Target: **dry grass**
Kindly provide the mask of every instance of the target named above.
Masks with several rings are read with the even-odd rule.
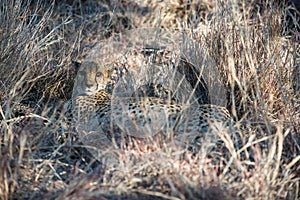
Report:
[[[116,1],[109,0],[101,2],[92,0],[80,1],[70,1],[66,0],[54,3],[43,3],[39,1],[9,1],[5,0],[0,2],[0,69],[0,120],[0,199],[91,199],[296,199],[300,198],[299,188],[300,136],[300,98],[299,13],[293,8],[280,3],[250,0],[236,3],[238,1],[202,1],[202,5],[188,1]],[[192,37],[207,47],[225,81],[224,85],[227,89],[228,108],[241,130],[241,136],[245,144],[240,150],[236,150],[227,134],[223,134],[224,145],[213,153],[201,152],[193,156],[172,144],[166,144],[159,139],[149,142],[132,139],[124,145],[109,148],[101,153],[115,156],[119,164],[109,167],[104,167],[94,160],[80,144],[73,142],[74,137],[72,131],[61,132],[57,124],[45,125],[52,121],[60,104],[70,98],[76,69],[72,67],[72,61],[82,59],[97,42],[127,28],[162,27],[170,30],[174,28],[192,33]],[[32,114],[21,119],[19,115]]]

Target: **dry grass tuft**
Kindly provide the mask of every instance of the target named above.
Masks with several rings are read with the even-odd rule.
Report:
[[[300,108],[299,17],[299,12],[291,3],[288,7],[282,2],[248,0],[243,2],[229,1],[200,1],[196,3],[189,1],[122,1],[66,0],[53,2],[5,0],[0,2],[0,84],[0,199],[83,199],[300,199],[299,189],[300,135]],[[194,155],[174,144],[166,144],[160,138],[149,141],[142,141],[132,138],[120,146],[114,145],[108,147],[107,152],[116,156],[118,164],[106,166],[95,160],[76,139],[72,130],[62,130],[58,124],[63,102],[70,98],[76,69],[72,65],[72,61],[83,59],[98,42],[126,29],[146,27],[185,31],[191,34],[196,40],[207,48],[222,76],[227,95],[228,108],[236,122],[243,143],[240,149],[235,149],[233,142],[227,133],[221,133],[223,145],[211,152],[201,151]]]

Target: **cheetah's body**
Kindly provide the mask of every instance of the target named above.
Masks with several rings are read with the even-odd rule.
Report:
[[[224,128],[230,120],[230,116],[227,110],[223,107],[205,104],[197,107],[187,107],[168,100],[152,97],[142,97],[137,99],[132,97],[115,100],[112,101],[112,96],[104,90],[100,90],[95,94],[91,96],[78,96],[75,102],[73,113],[79,123],[85,124],[88,130],[94,130],[99,127],[106,132],[112,126],[129,135],[141,138],[143,138],[155,135],[160,132],[165,135],[171,133],[173,133],[181,137],[186,133],[191,134],[190,141],[194,141],[197,137],[206,133],[214,131],[212,127],[218,125]]]

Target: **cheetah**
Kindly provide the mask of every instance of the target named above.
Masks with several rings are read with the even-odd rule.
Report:
[[[209,137],[213,143],[217,139],[218,132],[229,131],[231,119],[227,109],[223,107],[214,105],[206,104],[195,106],[187,105],[179,103],[171,99],[167,99],[154,97],[122,97],[114,96],[112,92],[107,87],[109,81],[110,85],[117,84],[117,79],[115,78],[116,70],[113,65],[101,66],[94,62],[84,62],[81,67],[77,75],[73,92],[73,105],[72,112],[80,134],[79,135],[83,143],[88,142],[86,138],[92,134],[94,139],[101,136],[117,132],[138,138],[145,138],[154,136],[161,132],[165,136],[171,136],[186,143],[194,145],[200,145],[203,138]]]

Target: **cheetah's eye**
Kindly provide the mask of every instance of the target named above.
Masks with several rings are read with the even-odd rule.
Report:
[[[98,77],[102,76],[102,73],[101,72],[97,72],[96,75],[96,77]]]

